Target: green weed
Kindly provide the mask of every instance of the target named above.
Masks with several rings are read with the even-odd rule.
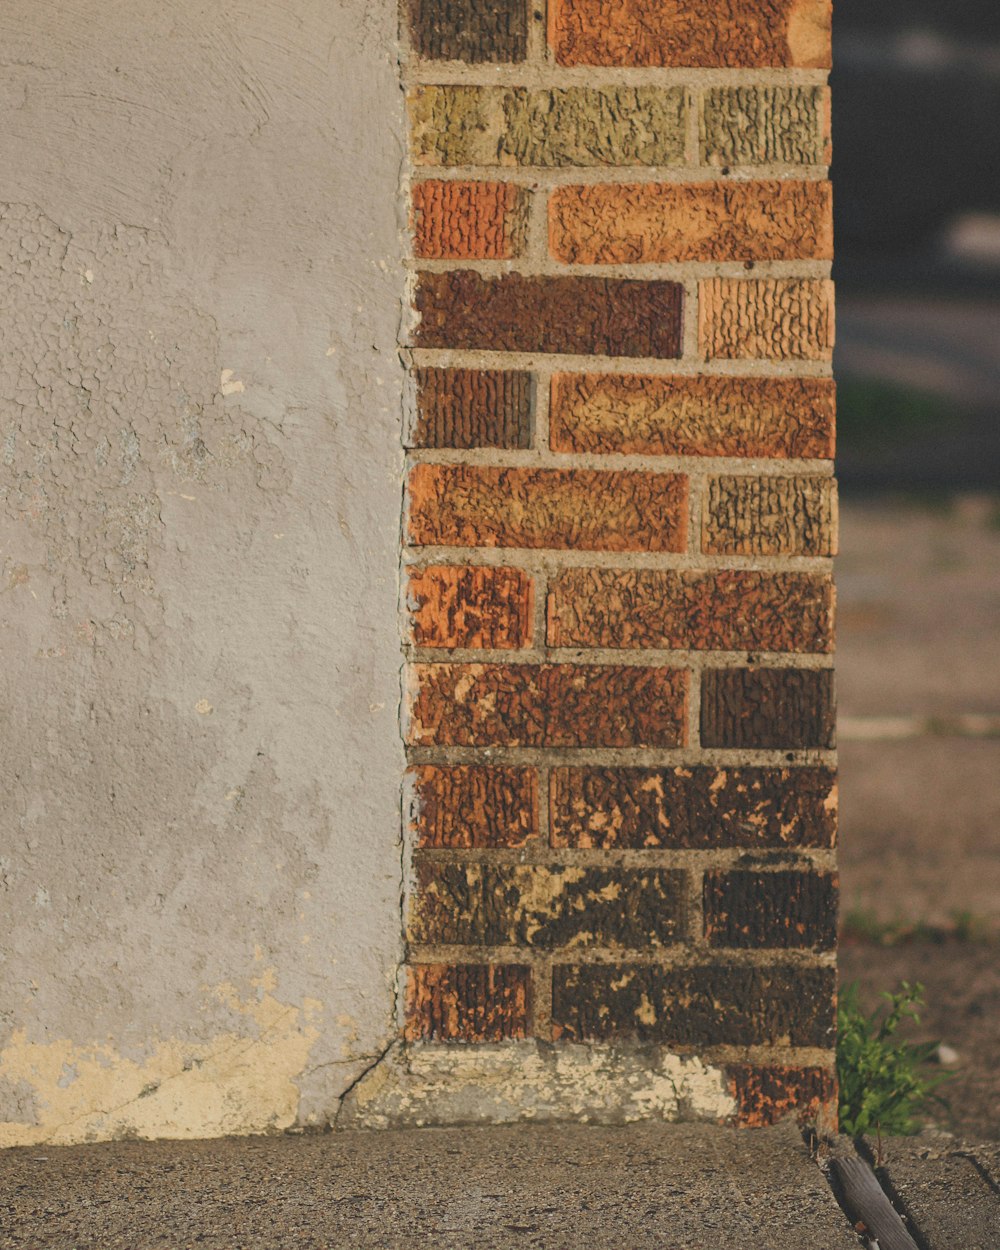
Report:
[[[898,992],[881,994],[887,1003],[868,1015],[861,1008],[857,981],[842,989],[838,1011],[837,1068],[839,1088],[840,1130],[850,1135],[909,1135],[919,1129],[919,1115],[949,1074],[929,1071],[927,1066],[939,1043],[911,1044],[894,1036],[904,1020],[919,1021],[918,1008],[923,1005],[923,986],[902,981]]]

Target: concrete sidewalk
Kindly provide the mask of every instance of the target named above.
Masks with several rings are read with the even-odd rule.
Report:
[[[560,1125],[359,1133],[171,1143],[125,1142],[70,1148],[19,1148],[0,1155],[0,1245],[6,1250],[116,1250],[161,1247],[284,1249],[291,1247],[573,1248],[628,1250],[854,1250],[862,1244],[835,1200],[822,1171],[791,1124],[752,1132],[693,1125],[642,1124],[615,1128]],[[1000,1205],[986,1173],[942,1147],[937,1153],[962,1181],[954,1211],[946,1184],[923,1193],[919,1179],[922,1162],[910,1157],[907,1144],[898,1158],[907,1162],[906,1185],[934,1214],[937,1239],[924,1242],[926,1250],[989,1250],[999,1242]],[[962,1240],[950,1240],[950,1228],[962,1229]]]

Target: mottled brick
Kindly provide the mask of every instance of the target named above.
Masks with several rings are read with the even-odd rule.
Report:
[[[654,965],[559,965],[553,969],[552,1016],[555,1036],[569,1042],[633,1038],[639,1041],[675,1045],[780,1045],[826,1047],[834,1042],[836,977],[834,969],[779,965],[752,967],[732,964],[666,968]]]
[[[747,1065],[732,1065],[727,1070],[731,1092],[737,1104],[737,1123],[744,1127],[762,1127],[774,1124],[790,1115],[795,1115],[800,1123],[815,1122],[827,1131],[836,1131],[837,1096],[836,1074],[831,1070],[818,1067],[763,1067]]]
[[[410,667],[412,693],[406,739],[409,745],[535,747],[673,747],[685,744],[688,673],[666,668],[572,665],[415,664]]]
[[[408,613],[408,641],[422,647],[513,649],[531,646],[535,584],[529,575],[518,569],[471,566],[431,566],[408,571],[407,605]]]
[[[834,676],[831,670],[773,669],[706,669],[702,676],[701,703],[701,744],[706,747],[772,749],[832,748],[835,744]]]
[[[710,946],[733,948],[832,949],[836,946],[837,880],[831,873],[804,871],[755,872],[747,870],[706,872],[703,883],[704,936]]]
[[[837,505],[836,486],[833,478],[807,476],[779,477],[725,476],[710,480],[705,503],[702,549],[705,553],[732,555],[771,555],[830,556],[836,553]]]
[[[531,971],[527,966],[494,964],[433,965],[411,965],[407,970],[405,1038],[409,1041],[494,1042],[523,1039],[528,1035],[531,1006]]]
[[[416,166],[503,166],[578,167],[679,165],[685,160],[686,106],[684,88],[610,86],[605,88],[575,87],[532,90],[519,87],[453,86],[420,86],[410,91],[411,157]]]
[[[807,573],[769,573],[740,570],[684,571],[645,569],[597,569],[576,568],[563,570],[551,584],[547,602],[547,642],[551,647],[663,648],[824,652],[832,648],[833,587],[829,575]]]
[[[700,123],[700,147],[703,162],[718,167],[782,164],[803,165],[827,164],[830,157],[830,111],[828,90],[818,86],[741,86],[711,88],[704,93]]]
[[[615,183],[557,187],[549,199],[549,245],[552,256],[565,263],[609,264],[728,260],[833,259],[832,199],[828,182],[768,181],[757,182],[653,183],[631,184]]]
[[[706,359],[830,360],[834,341],[833,283],[824,279],[747,279],[713,278],[700,282],[698,320],[699,349]]]
[[[478,0],[407,0],[411,44],[416,54],[425,59],[462,61],[468,63],[522,62],[526,57],[528,14],[526,0],[490,0],[489,4]]]
[[[407,770],[407,788],[410,831],[418,847],[426,849],[479,849],[524,847],[538,832],[538,784],[536,770],[527,768],[472,765],[468,766],[424,766]]]
[[[422,259],[511,259],[521,255],[525,245],[529,198],[529,193],[525,188],[509,183],[480,181],[431,180],[414,183],[411,194],[411,220],[414,254]]]
[[[830,64],[831,0],[731,0],[708,7],[700,0],[548,0],[549,42],[560,65],[736,68],[783,67],[825,68]]]
[[[670,377],[640,375],[556,373],[551,380],[550,444],[553,451],[614,454],[830,458],[833,453],[835,413],[835,386],[830,378]]]
[[[414,305],[420,318],[412,339],[417,347],[475,350],[583,354],[676,359],[681,353],[683,287],[677,282],[654,280],[610,279],[599,277],[555,277],[514,273],[486,277],[472,270],[418,274]]]
[[[532,374],[522,371],[461,369],[419,367],[414,370],[416,386],[416,420],[405,444],[410,447],[467,449],[483,447],[526,449],[531,445],[532,411]]]
[[[703,767],[664,768],[557,768],[550,771],[550,836],[552,846],[580,849],[702,849],[732,847],[749,849],[830,848],[835,844],[837,811],[836,773],[826,768],[725,768]]]
[[[686,543],[687,515],[687,480],[684,476],[627,471],[571,470],[420,464],[413,467],[408,480],[408,540],[413,545],[490,546],[617,551],[683,551]]]
[[[417,864],[417,884],[410,917],[409,941],[436,945],[501,946],[571,949],[592,946],[632,949],[670,946],[684,938],[687,874],[673,869],[424,862]]]

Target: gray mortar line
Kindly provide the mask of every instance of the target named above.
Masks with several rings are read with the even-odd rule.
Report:
[[[688,292],[693,282],[714,278],[725,278],[750,281],[761,280],[787,280],[820,281],[829,279],[832,265],[831,261],[805,258],[762,260],[735,259],[722,261],[700,260],[617,263],[571,263],[549,258],[547,250],[539,251],[536,244],[530,254],[511,260],[409,258],[403,261],[405,269],[429,273],[475,272],[486,278],[495,278],[514,273],[527,277],[592,278],[682,282]],[[544,227],[532,223],[536,232]],[[547,219],[544,228],[547,234]]]
[[[452,765],[477,764],[548,767],[557,766],[616,768],[620,767],[662,769],[703,766],[725,769],[809,767],[836,767],[837,750],[824,748],[774,749],[725,748],[575,747],[518,747],[495,745],[461,746],[411,745],[407,747],[408,762],[415,765],[424,764]]]
[[[501,88],[524,87],[533,90],[553,90],[569,87],[598,89],[643,87],[669,90],[681,87],[697,88],[826,87],[829,76],[829,70],[798,68],[702,68],[694,67],[562,66],[545,58],[532,58],[524,62],[504,64],[468,64],[458,61],[414,60],[403,69],[403,86],[470,86]]]
[[[776,163],[720,166],[704,164],[592,166],[488,165],[434,165],[416,162],[412,168],[412,181],[501,181],[547,189],[568,185],[597,185],[614,184],[637,185],[725,183],[780,181],[828,181],[829,166],[822,164],[802,164]]]
[[[778,948],[754,949],[727,947],[693,947],[680,941],[672,945],[640,948],[580,947],[564,946],[549,950],[515,945],[437,944],[426,942],[411,942],[409,963],[413,964],[500,963],[529,963],[532,957],[551,959],[553,963],[562,965],[659,967],[667,970],[700,969],[711,967],[793,968],[797,970],[836,968],[836,951],[791,950]]]
[[[510,668],[558,664],[564,666],[592,665],[602,667],[672,669],[687,671],[695,675],[707,667],[744,667],[807,670],[827,670],[835,668],[833,652],[774,652],[739,650],[718,651],[647,648],[616,649],[575,647],[551,648],[545,646],[524,649],[408,648],[407,657],[410,662],[424,665],[467,664],[501,665]]]
[[[516,351],[497,349],[432,348],[411,346],[408,350],[415,366],[532,370],[546,364],[554,371],[564,372],[685,377],[705,376],[761,378],[801,377],[806,378],[828,378],[832,376],[832,362],[828,360],[745,358],[736,359],[718,358],[713,359],[638,357]]]
[[[558,868],[573,867],[644,870],[655,869],[685,870],[695,876],[707,869],[749,871],[763,875],[789,871],[808,872],[831,872],[836,870],[836,855],[834,849],[768,845],[752,846],[722,846],[698,848],[625,848],[613,846],[608,848],[581,848],[551,847],[535,838],[538,849],[533,848],[530,859],[526,856],[527,847],[417,848],[413,853],[417,861],[426,863]]]
[[[579,469],[670,474],[684,473],[694,481],[718,476],[775,477],[832,477],[834,472],[833,459],[817,459],[749,456],[741,457],[711,455],[649,454],[610,452],[573,452],[551,451],[548,446],[548,411],[542,411],[545,388],[538,379],[539,403],[536,416],[537,447],[526,449],[489,447],[471,448],[409,448],[407,456],[408,464],[451,464],[486,467]]]
[[[460,547],[443,544],[434,546],[413,544],[403,549],[403,564],[432,565],[449,563],[548,570],[575,568],[683,570],[704,572],[723,569],[753,571],[830,573],[832,565],[831,558],[824,556],[798,556],[724,555],[657,552],[503,547]]]

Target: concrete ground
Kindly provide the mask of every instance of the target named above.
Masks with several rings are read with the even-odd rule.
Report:
[[[282,1250],[292,1247],[467,1248],[531,1247],[624,1250],[855,1250],[860,1243],[798,1131],[788,1123],[769,1130],[739,1131],[692,1125],[635,1125],[617,1128],[558,1125],[337,1134],[172,1143],[127,1142],[57,1149],[17,1148],[0,1155],[0,1244],[7,1250],[143,1250],[147,1247]],[[928,1244],[931,1250],[951,1250],[951,1233],[970,1208],[983,1228],[1000,1221],[1000,1201],[982,1174],[963,1174],[962,1208],[935,1191],[933,1208],[944,1237]],[[991,1242],[971,1237],[963,1224],[962,1250],[990,1250]]]

